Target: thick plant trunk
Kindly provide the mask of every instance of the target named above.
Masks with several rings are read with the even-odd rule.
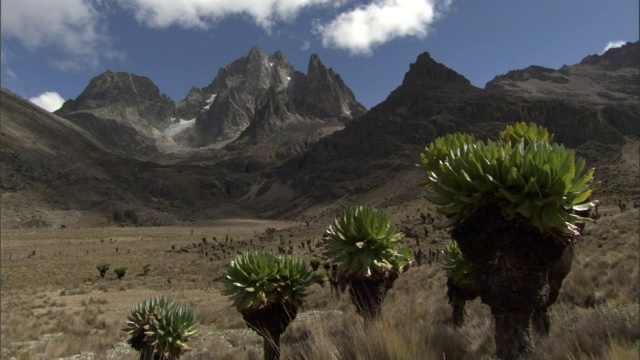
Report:
[[[281,333],[274,333],[270,334],[263,335],[263,340],[264,360],[280,360],[280,339]]]
[[[498,359],[516,359],[532,351],[531,320],[534,312],[541,316],[540,330],[544,333],[548,330],[548,317],[545,321],[546,310],[555,300],[551,290],[550,279],[565,278],[559,275],[558,262],[562,261],[563,253],[568,245],[561,244],[559,240],[544,234],[525,221],[504,218],[500,207],[493,204],[489,204],[477,210],[472,217],[459,225],[452,231],[452,236],[458,243],[462,252],[472,264],[472,271],[482,302],[490,306],[496,323],[495,339]]]
[[[452,278],[448,278],[447,283],[447,296],[449,305],[452,307],[452,322],[455,327],[459,327],[465,324],[465,307],[466,301],[473,300],[478,296],[478,291],[474,285],[462,286],[456,285]]]
[[[352,301],[356,307],[357,313],[367,319],[374,319],[380,317],[382,310],[382,304],[387,293],[392,287],[399,274],[394,273],[388,273],[388,274],[377,276],[375,274],[368,278],[352,279],[348,282],[350,286],[349,293]]]
[[[573,245],[570,244],[565,247],[562,253],[561,258],[553,263],[548,275],[549,293],[546,303],[539,308],[536,308],[533,313],[532,324],[534,331],[540,336],[546,337],[549,335],[550,325],[550,319],[548,309],[557,300],[563,281],[570,271],[572,262],[574,256],[573,249]]]
[[[276,360],[280,359],[280,337],[284,332],[288,326],[297,316],[297,307],[287,302],[277,302],[260,309],[252,309],[242,312],[243,317],[247,325],[263,337],[264,360]]]
[[[525,355],[533,352],[533,348],[531,328],[531,313],[523,312],[515,312],[513,313],[493,314],[495,322],[495,334],[496,354],[499,359],[510,360],[518,359]]]

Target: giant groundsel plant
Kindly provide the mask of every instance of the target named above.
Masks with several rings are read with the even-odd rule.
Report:
[[[193,313],[187,306],[162,297],[153,297],[142,301],[133,309],[128,317],[125,330],[130,337],[128,343],[136,350],[140,352],[140,359],[167,360],[179,359],[181,355],[190,349],[186,344],[196,333],[197,322]]]
[[[226,288],[225,292],[233,301],[233,305],[242,315],[247,325],[263,337],[264,349],[264,359],[269,360],[280,358],[280,337],[292,321],[296,318],[298,309],[304,302],[307,288],[315,282],[305,263],[300,259],[259,251],[240,254],[228,267],[226,277],[224,281]]]
[[[413,253],[410,249],[402,245],[403,234],[390,225],[389,219],[385,213],[372,207],[357,206],[344,212],[326,232],[328,236],[325,255],[333,262],[337,264],[338,277],[350,285],[350,296],[358,312],[367,319],[374,318],[380,315],[383,300],[398,275],[406,270],[413,260]]]
[[[438,206],[438,211],[447,217],[442,226],[452,226],[451,235],[459,246],[460,256],[469,261],[476,290],[482,301],[490,306],[495,322],[496,355],[501,359],[517,359],[533,350],[531,327],[533,314],[541,319],[543,332],[548,332],[549,322],[547,308],[555,302],[561,284],[570,269],[573,242],[580,234],[575,222],[588,220],[573,213],[590,208],[594,184],[594,170],[586,170],[584,159],[576,159],[573,151],[553,142],[553,136],[544,128],[535,124],[518,123],[507,127],[496,140],[478,141],[471,135],[450,134],[436,140],[425,148],[422,158],[422,168],[426,173],[426,198]],[[452,269],[450,283],[455,285],[455,278],[466,272],[455,274]]]

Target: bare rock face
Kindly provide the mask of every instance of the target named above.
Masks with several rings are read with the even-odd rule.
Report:
[[[234,149],[266,141],[273,134],[284,131],[291,123],[312,122],[312,129],[319,122],[333,123],[338,118],[343,123],[366,112],[366,108],[356,101],[355,96],[338,75],[330,69],[326,69],[317,55],[311,57],[307,75],[295,70],[282,52],[278,51],[271,55],[265,54],[254,46],[246,57],[236,60],[228,66],[219,70],[218,74],[209,86],[202,89],[205,98],[211,99],[210,106],[197,116],[194,132],[196,140],[195,146],[213,145],[217,147],[230,146]]]
[[[176,117],[182,119],[194,119],[201,111],[207,104],[204,93],[203,94],[202,90],[196,87],[192,87],[187,96],[187,97],[179,102],[176,107]]]
[[[511,71],[506,74],[497,76],[485,86],[487,90],[539,99],[560,99],[578,103],[589,106],[597,106],[617,104],[637,105],[638,97],[640,93],[640,42],[626,44],[619,48],[612,48],[602,55],[591,55],[586,57],[578,64],[570,66],[566,65],[557,70],[538,66],[531,66],[525,69]]]
[[[354,94],[351,90],[344,82],[339,75],[332,70],[326,68],[317,54],[313,54],[310,59],[307,74],[305,81],[306,88],[299,99],[302,103],[306,103],[310,107],[314,107],[326,116],[333,117],[345,117],[347,118],[358,117],[366,112],[366,108],[356,101]]]
[[[65,115],[77,111],[110,110],[115,119],[123,112],[134,108],[138,115],[154,127],[161,130],[168,124],[174,110],[175,104],[170,98],[160,92],[157,86],[148,78],[127,73],[106,71],[106,72],[92,79],[87,87],[75,100],[69,100],[57,111],[57,115]]]

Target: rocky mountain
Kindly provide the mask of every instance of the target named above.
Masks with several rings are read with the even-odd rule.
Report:
[[[265,188],[271,187],[289,196],[282,202],[274,202],[266,190],[263,201],[254,199],[272,214],[284,214],[325,201],[334,201],[347,195],[370,193],[399,176],[416,173],[415,164],[420,164],[420,153],[426,145],[437,137],[451,132],[470,132],[481,138],[496,137],[506,124],[522,121],[539,123],[550,129],[555,135],[556,140],[570,147],[577,147],[593,141],[614,146],[625,142],[625,136],[640,136],[638,94],[635,95],[637,105],[613,104],[598,107],[588,106],[578,102],[544,98],[524,97],[504,91],[490,91],[474,87],[461,75],[432,59],[428,53],[422,53],[410,67],[401,85],[389,95],[387,99],[359,118],[348,123],[345,129],[324,138],[299,157],[294,158],[275,170],[273,176],[263,180]],[[416,191],[406,190],[416,195],[419,183],[415,181]]]
[[[592,104],[556,96],[524,96],[520,90],[474,88],[464,76],[436,61],[427,53],[420,54],[405,75],[402,84],[378,105],[366,112],[337,74],[325,67],[317,56],[311,56],[306,75],[293,69],[281,52],[266,56],[255,47],[248,55],[221,69],[209,87],[191,89],[187,97],[174,106],[149,79],[122,73],[106,73],[96,77],[82,95],[68,103],[57,113],[65,117],[55,116],[2,89],[1,101],[0,187],[2,191],[3,227],[55,226],[74,221],[93,224],[156,225],[229,216],[281,217],[309,212],[346,199],[384,206],[421,197],[423,175],[417,167],[423,147],[440,135],[458,131],[474,133],[478,138],[496,137],[506,124],[522,121],[539,123],[553,131],[556,140],[576,149],[598,168],[598,177],[603,180],[603,193],[622,190],[639,197],[640,181],[636,166],[611,166],[612,162],[638,158],[621,152],[640,137],[640,97],[629,93],[629,101]],[[603,72],[602,87],[619,85],[618,69],[632,74],[640,65],[628,45],[618,53],[590,56],[574,68],[589,66]],[[536,80],[544,89],[563,80]],[[189,148],[184,145],[207,145],[203,148]],[[614,79],[614,85],[606,85],[606,79]],[[165,152],[181,148],[181,153]],[[527,87],[537,83],[526,80]]]
[[[175,105],[172,99],[161,93],[156,85],[148,78],[127,73],[108,71],[92,79],[87,87],[76,99],[66,101],[63,105],[55,114],[64,117],[89,132],[101,143],[113,153],[129,156],[136,156],[148,154],[158,150],[157,146],[162,137],[162,131],[168,126],[175,111]]]
[[[219,70],[217,75],[209,85],[203,88],[193,87],[184,99],[176,104],[159,90],[149,78],[126,73],[108,71],[94,78],[78,98],[66,102],[56,114],[73,122],[93,135],[96,140],[112,153],[144,159],[159,159],[162,153],[188,152],[190,148],[210,147],[219,149],[224,147],[240,156],[261,154],[265,161],[282,159],[305,150],[312,143],[334,131],[343,128],[346,122],[366,112],[366,108],[357,101],[352,91],[334,71],[326,68],[317,55],[311,55],[307,75],[295,70],[280,50],[268,56],[254,46],[248,55]]]
[[[640,87],[640,70],[638,66],[640,59],[640,42],[626,44],[619,48],[613,48],[601,55],[590,55],[586,57],[578,64],[570,66],[566,65],[556,70],[535,65],[521,70],[515,70],[496,77],[486,85],[486,89],[498,92],[543,99],[559,99],[575,102],[586,105],[637,104]]]
[[[187,144],[198,147],[210,145],[221,147],[236,142],[231,148],[236,149],[261,143],[280,131],[294,127],[298,129],[306,127],[311,128],[310,135],[316,133],[316,128],[333,127],[341,124],[366,112],[366,108],[356,101],[354,94],[336,73],[325,67],[317,55],[311,55],[306,75],[294,69],[284,54],[278,51],[271,55],[265,54],[254,46],[246,57],[238,59],[228,66],[219,70],[217,75],[210,85],[202,89],[193,88],[185,99],[178,104],[177,111],[181,119],[195,119],[194,127],[188,137],[182,136],[177,138],[187,139]]]

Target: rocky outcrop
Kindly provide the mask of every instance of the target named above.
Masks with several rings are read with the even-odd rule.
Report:
[[[108,149],[113,153],[135,157],[145,155],[157,151],[157,143],[162,131],[169,125],[175,110],[175,104],[170,98],[160,92],[157,86],[148,78],[127,73],[108,71],[92,79],[83,92],[75,99],[67,101],[54,113],[68,119],[89,132]]]
[[[600,106],[614,104],[637,104],[640,87],[640,42],[626,44],[619,48],[613,48],[601,55],[591,55],[586,57],[578,64],[570,66],[566,65],[557,70],[538,66],[531,66],[525,69],[511,71],[506,74],[497,76],[486,85],[486,90],[539,99],[560,99],[581,104],[587,106]]]

